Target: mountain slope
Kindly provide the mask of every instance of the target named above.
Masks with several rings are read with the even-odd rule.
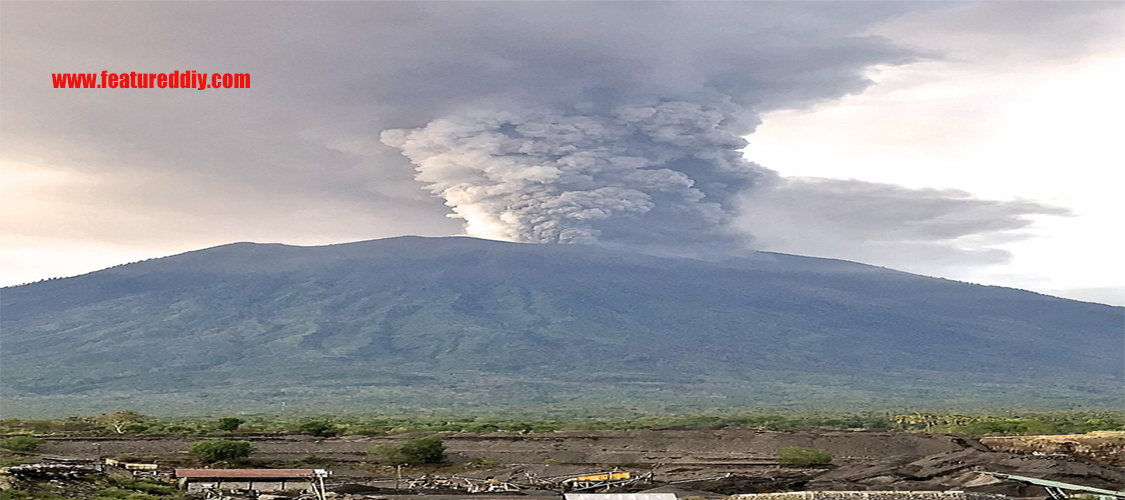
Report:
[[[632,399],[694,405],[793,406],[851,402],[879,406],[902,404],[1109,404],[1122,382],[1122,308],[1060,299],[1023,291],[940,280],[849,262],[774,254],[716,262],[659,258],[579,246],[524,245],[471,239],[404,237],[319,247],[237,243],[109,269],[82,276],[4,289],[0,377],[5,397],[29,409],[46,402],[103,401],[107,394],[132,404],[219,404],[226,399],[272,408],[275,403],[347,400],[362,404],[389,404],[413,407],[535,403],[589,405]]]

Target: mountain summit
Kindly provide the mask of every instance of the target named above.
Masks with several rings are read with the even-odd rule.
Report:
[[[764,408],[1019,407],[1114,406],[1123,380],[1122,333],[1124,308],[1069,300],[1018,290],[937,279],[850,262],[772,253],[713,261],[655,257],[578,245],[532,245],[462,238],[403,237],[315,247],[237,243],[112,268],[84,275],[3,289],[2,387],[7,415],[79,410],[216,411],[223,409],[359,411],[378,405],[399,408],[476,408],[494,406],[549,408]]]

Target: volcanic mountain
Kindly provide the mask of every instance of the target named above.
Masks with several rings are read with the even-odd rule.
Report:
[[[1067,300],[1026,291],[937,279],[852,262],[761,252],[751,257],[714,260],[657,257],[579,245],[532,245],[463,238],[401,237],[315,247],[236,243],[3,290],[0,382],[6,415],[127,409],[143,411],[360,411],[374,407],[446,409],[494,407],[556,409],[595,408],[602,412],[633,408],[690,409],[771,408],[883,409],[906,406],[935,408],[1115,406],[1125,373],[1122,330],[1125,308]]]

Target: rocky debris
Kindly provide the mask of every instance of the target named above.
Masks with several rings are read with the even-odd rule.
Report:
[[[1020,497],[1047,496],[1041,488],[981,474],[976,471],[1001,472],[1116,490],[1125,485],[1125,473],[1122,469],[1067,456],[1037,456],[985,451],[973,440],[967,440],[960,449],[921,456],[890,456],[879,459],[844,458],[838,460],[839,466],[826,468],[808,468],[760,467],[752,469],[739,469],[716,476],[720,469],[704,467],[663,466],[656,469],[656,480],[654,486],[624,488],[613,491],[622,492],[664,491],[660,488],[678,488],[698,492],[689,496],[711,497],[744,494],[810,491],[965,491],[980,494],[995,494]],[[487,475],[519,482],[529,474],[547,476],[590,472],[576,466],[521,465],[484,471],[475,471],[474,475]],[[403,492],[391,489],[371,487],[349,493],[392,497]],[[526,490],[527,495],[537,494]]]
[[[1007,473],[1109,489],[1120,489],[1125,480],[1125,470],[1066,456],[1033,456],[981,451],[970,448],[959,451],[937,454],[914,460],[892,459],[853,465],[846,465],[820,474],[805,485],[806,490],[960,490],[1016,496],[1046,496],[1040,488],[979,474],[977,470]]]
[[[1125,431],[1098,431],[1085,434],[1069,435],[992,437],[981,438],[980,442],[990,450],[1000,452],[1039,455],[1064,455],[1081,457],[1091,461],[1113,466],[1125,466]]]
[[[726,495],[788,491],[797,491],[803,489],[808,482],[821,471],[818,470],[784,469],[775,469],[766,474],[756,476],[736,475],[724,478],[698,482],[679,483],[692,486],[690,488]]]
[[[0,473],[23,479],[44,480],[73,479],[79,479],[92,474],[99,474],[103,472],[101,468],[94,465],[78,464],[36,463],[0,468]]]
[[[0,490],[38,490],[45,487],[54,495],[66,498],[94,498],[104,485],[100,484],[108,477],[99,465],[47,463],[36,463],[0,468]]]
[[[971,438],[948,435],[877,432],[779,432],[736,430],[672,430],[613,432],[567,432],[521,435],[443,435],[455,463],[438,468],[401,471],[412,475],[435,474],[462,476],[469,484],[494,478],[494,483],[526,484],[530,479],[560,478],[602,472],[617,466],[638,476],[653,472],[653,484],[631,485],[616,492],[636,492],[672,486],[696,492],[695,496],[811,491],[963,490],[979,493],[1047,497],[1042,488],[980,474],[978,470],[1014,474],[1114,490],[1125,489],[1125,472],[1121,468],[1086,460],[1077,446],[1067,447],[1073,436],[1045,436],[1027,442],[1025,438]],[[360,451],[375,444],[395,444],[405,437],[315,439],[303,437],[262,438],[255,441],[255,458],[291,460],[300,453],[338,460],[328,467],[349,483],[332,488],[345,500],[385,498],[407,500],[422,492],[427,500],[462,500],[470,497],[465,488],[407,490],[408,477],[402,477],[396,490],[395,467],[373,469],[359,465]],[[190,443],[182,438],[131,440],[122,438],[109,441],[45,440],[48,453],[93,459],[106,452],[137,454],[129,445],[142,445],[145,453],[165,463],[181,458]],[[765,465],[762,457],[776,457],[777,450],[787,446],[805,446],[824,450],[836,456],[835,467],[802,469]],[[1099,435],[1082,446],[1098,446],[1100,457],[1125,453],[1125,435]],[[529,500],[558,498],[558,491],[527,489],[521,492],[486,492],[487,498],[510,494]],[[466,469],[460,462],[483,458],[506,465],[487,469]],[[67,458],[61,466],[84,465]],[[1026,447],[1023,442],[1050,443]],[[610,457],[628,462],[602,461]]]

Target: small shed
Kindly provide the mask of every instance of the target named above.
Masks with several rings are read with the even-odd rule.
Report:
[[[327,470],[319,469],[175,469],[175,476],[179,482],[180,489],[189,493],[195,493],[210,489],[217,490],[255,490],[259,492],[302,491],[318,493],[323,491],[323,479],[331,475]]]

